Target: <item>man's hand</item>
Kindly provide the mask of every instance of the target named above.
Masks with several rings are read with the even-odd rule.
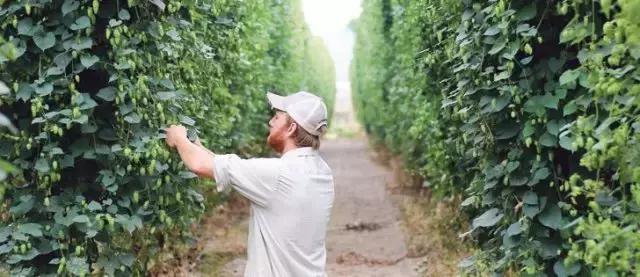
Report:
[[[175,147],[178,142],[182,140],[187,139],[187,131],[185,127],[181,125],[171,125],[170,127],[165,129],[166,135],[165,141],[169,147]]]
[[[187,137],[187,131],[185,127],[181,125],[172,125],[164,130],[166,135],[165,140],[169,147],[176,148],[181,159],[189,170],[201,177],[211,178],[215,178],[214,167],[213,162],[215,154],[204,147],[195,144],[200,144],[199,140],[192,144]]]

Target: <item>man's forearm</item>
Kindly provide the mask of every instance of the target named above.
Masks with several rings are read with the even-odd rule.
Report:
[[[214,156],[215,154],[213,152],[202,145],[200,144],[196,144],[197,146],[206,151],[211,155]]]
[[[176,147],[181,158],[186,167],[191,171],[198,175],[202,177],[207,177],[214,178],[213,171],[213,161],[214,153],[205,148],[192,143],[185,137],[184,139],[177,142]]]

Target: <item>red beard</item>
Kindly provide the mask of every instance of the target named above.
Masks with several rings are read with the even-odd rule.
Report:
[[[271,130],[267,139],[267,144],[278,153],[282,153],[284,149],[285,145],[285,130],[278,130],[275,129]]]

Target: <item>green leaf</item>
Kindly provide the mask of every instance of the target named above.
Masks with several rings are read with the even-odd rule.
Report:
[[[232,25],[233,27],[233,22],[230,18],[221,16],[218,16],[216,19],[215,23],[218,24],[226,25],[231,27]]]
[[[10,163],[0,159],[0,181],[4,180],[10,172],[11,174],[17,170],[15,166],[14,166]],[[17,133],[17,129],[16,131],[13,133]]]
[[[85,258],[77,257],[73,257],[68,261],[67,266],[67,268],[69,272],[76,276],[86,276],[89,271],[89,266],[86,262]]]
[[[119,11],[118,15],[119,19],[124,20],[129,20],[130,18],[130,14],[127,9],[123,9]]]
[[[76,10],[79,6],[79,4],[77,1],[73,0],[65,0],[65,1],[62,6],[61,11],[62,9],[62,15],[64,16],[69,13]]]
[[[576,151],[575,147],[573,145],[573,139],[567,135],[562,135],[564,136],[560,136],[559,143],[559,145],[563,148],[572,152]]]
[[[551,174],[548,168],[544,167],[537,169],[534,174],[533,178],[538,180],[542,180],[546,178]]]
[[[70,63],[73,58],[71,54],[69,53],[63,53],[56,55],[56,56],[53,60],[54,62],[57,66],[58,67],[63,69],[67,67]]]
[[[114,184],[116,179],[112,172],[107,170],[101,170],[100,173],[102,178],[101,179],[102,184],[106,187],[108,187]]]
[[[50,32],[46,32],[48,33],[42,33],[38,34],[33,37],[34,42],[38,48],[39,48],[43,51],[52,47],[55,45],[56,39],[54,34]]]
[[[132,124],[137,124],[141,122],[141,117],[136,113],[131,113],[124,117],[124,119],[125,121]]]
[[[522,230],[521,225],[519,222],[515,222],[508,227],[507,231],[507,235],[512,236],[518,235],[522,233]]]
[[[91,211],[97,211],[102,210],[102,206],[97,202],[92,200],[88,205],[87,208]]]
[[[23,83],[21,84],[20,84],[17,95],[16,94],[16,99],[21,100],[24,102],[28,101],[31,97],[33,91],[33,87],[30,85]]]
[[[537,205],[533,205],[525,204],[523,207],[523,209],[524,213],[527,217],[532,218],[537,215],[540,211],[540,207]]]
[[[31,36],[33,35],[34,31],[34,27],[32,18],[28,17],[19,21],[17,26],[18,34],[22,35]]]
[[[166,4],[162,1],[164,0],[150,0],[148,1],[155,5],[161,10],[164,10],[166,6]]]
[[[75,30],[79,30],[84,29],[90,27],[91,23],[90,19],[86,16],[79,17],[81,18],[76,19],[75,23],[70,26],[70,29]]]
[[[120,263],[126,266],[132,266],[134,261],[135,261],[135,257],[134,255],[130,253],[125,253],[127,254],[121,254],[117,255],[117,259],[121,262]]]
[[[165,100],[170,100],[176,97],[177,95],[175,91],[159,91],[161,92],[157,92],[156,94],[160,100],[167,101]]]
[[[86,93],[81,93],[81,100],[80,110],[86,110],[91,109],[97,106],[97,103],[91,98],[90,94]]]
[[[62,75],[64,73],[64,69],[59,67],[57,67],[53,66],[55,67],[50,67],[46,72],[46,76],[53,76]]]
[[[132,233],[136,228],[142,228],[142,226],[141,219],[137,216],[131,216],[120,214],[119,213],[116,217],[116,222],[117,222],[123,226],[129,233]]]
[[[174,29],[172,29],[166,32],[167,37],[168,35],[172,40],[177,41],[181,41],[181,39],[180,34]]]
[[[555,230],[561,227],[562,221],[562,217],[560,208],[554,203],[553,204],[547,205],[543,211],[542,211],[538,217],[539,222],[544,225]]]
[[[567,266],[565,266],[565,261],[564,259],[560,259],[555,262],[555,263],[553,267],[554,273],[559,277],[573,276],[573,275],[577,274],[580,270],[580,264],[576,263],[573,263]]]
[[[86,114],[82,114],[79,118],[71,120],[74,122],[76,122],[80,124],[84,124],[88,122],[88,115]]]
[[[507,163],[506,168],[505,168],[508,173],[510,173],[512,172],[519,167],[520,163],[519,161],[511,161]]]
[[[495,98],[495,105],[493,104],[491,104],[493,113],[494,112],[497,112],[502,110],[509,104],[511,100],[511,96],[508,94],[504,94],[506,95],[499,96]]]
[[[534,126],[532,125],[530,121],[526,121],[524,129],[523,128],[522,134],[523,138],[526,138],[534,134],[535,130]]]
[[[534,205],[538,205],[538,197],[536,193],[532,191],[527,191],[523,196],[523,201],[525,204]]]
[[[75,41],[71,44],[71,47],[75,50],[81,50],[91,48],[93,43],[92,39],[88,37],[83,37]]]
[[[187,116],[181,115],[179,117],[181,123],[182,123],[189,126],[194,126],[195,124],[195,120]]]
[[[76,215],[72,220],[73,222],[80,223],[89,223],[90,221],[89,217],[85,215]]]
[[[43,235],[42,230],[41,232],[42,227],[40,224],[32,223],[26,223],[18,226],[17,231],[26,234],[30,235],[34,237],[42,237]]]
[[[520,21],[526,21],[535,18],[537,10],[536,7],[535,2],[531,3],[531,4],[519,9],[516,15],[517,19]]]
[[[10,94],[10,90],[6,85],[4,82],[0,81],[0,96],[6,95]]]
[[[508,71],[502,71],[494,76],[494,81],[498,81],[502,80],[507,79],[511,76],[511,73]]]
[[[493,55],[494,55],[500,52],[504,48],[506,44],[506,40],[502,37],[501,37],[494,43],[492,48],[489,50],[488,54]]]
[[[4,243],[8,239],[12,232],[11,233],[10,227],[4,227],[0,228],[0,243]]]
[[[496,26],[493,26],[489,28],[483,33],[486,36],[492,36],[497,34],[500,33],[500,29]]]
[[[34,168],[35,169],[39,172],[42,173],[47,173],[50,171],[50,167],[47,159],[41,158],[39,158],[36,162]]]
[[[10,212],[14,215],[16,216],[20,216],[25,214],[31,210],[33,208],[35,201],[34,197],[30,195],[24,195],[26,196],[21,196],[19,199],[18,204],[10,208]]]
[[[519,24],[516,28],[516,33],[520,33],[530,30],[532,28],[529,24],[525,23],[523,24]]]
[[[545,114],[545,98],[542,96],[538,95],[530,97],[525,103],[524,106],[524,111],[535,114],[539,116],[541,116]]]
[[[560,77],[559,81],[560,85],[565,85],[573,82],[579,77],[581,72],[579,69],[574,69],[576,70],[568,70],[563,73]]]
[[[503,216],[503,215],[497,208],[493,208],[489,210],[488,210],[481,215],[474,219],[473,220],[472,225],[474,229],[480,227],[490,227],[495,225]]]
[[[547,130],[551,135],[556,136],[558,135],[560,126],[558,121],[554,119],[555,120],[552,120],[548,121],[546,126],[547,128]]]
[[[504,247],[508,249],[513,248],[519,245],[521,241],[521,240],[519,237],[515,236],[511,236],[506,233],[504,233],[502,242],[503,246]]]
[[[94,64],[99,61],[99,58],[97,56],[93,55],[83,55],[81,58],[81,63],[85,68],[89,68]]]
[[[114,87],[106,87],[101,89],[100,89],[98,93],[97,92],[97,97],[110,102],[115,100],[116,90]]]
[[[73,223],[73,219],[77,214],[77,208],[73,208],[67,215],[64,215],[64,211],[59,211],[54,214],[54,219],[56,223],[61,224],[65,226],[71,226],[74,222]]]
[[[53,85],[50,83],[45,83],[41,85],[36,87],[35,86],[35,91],[38,95],[42,96],[49,95],[53,90]]]
[[[472,205],[474,203],[475,203],[476,198],[475,196],[471,196],[467,198],[460,204],[462,207],[466,207]]]
[[[4,244],[0,244],[0,255],[6,254],[11,252],[12,250],[12,245],[8,243]]]
[[[98,259],[96,264],[98,268],[102,268],[107,275],[110,276],[114,276],[114,273],[117,268],[119,268],[119,261],[118,263],[115,257],[108,257],[104,255],[101,255]]]
[[[548,93],[541,97],[541,103],[547,108],[553,109],[557,109],[558,105],[558,98]]]
[[[546,132],[541,136],[539,141],[541,145],[548,147],[555,147],[557,144],[557,140],[556,136],[553,135],[548,132]]]
[[[533,59],[533,56],[528,56],[528,57],[521,59],[520,62],[522,65],[526,65],[530,63]]]
[[[563,116],[571,115],[577,111],[577,106],[575,102],[575,101],[571,100],[573,101],[568,102],[564,107],[563,112]]]
[[[184,179],[190,179],[198,177],[197,175],[190,171],[181,171],[180,173],[179,171],[179,176]]]
[[[512,186],[521,186],[526,184],[528,180],[529,179],[525,176],[513,176],[509,178],[509,185]]]

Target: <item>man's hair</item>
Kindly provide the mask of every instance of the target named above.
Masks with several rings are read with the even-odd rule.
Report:
[[[311,147],[316,150],[319,149],[320,143],[320,137],[313,135],[308,132],[297,123],[295,121],[292,117],[287,114],[286,116],[288,125],[293,124],[291,123],[296,123],[297,127],[293,138],[297,147]],[[326,130],[326,125],[320,128],[320,133],[323,134]]]

